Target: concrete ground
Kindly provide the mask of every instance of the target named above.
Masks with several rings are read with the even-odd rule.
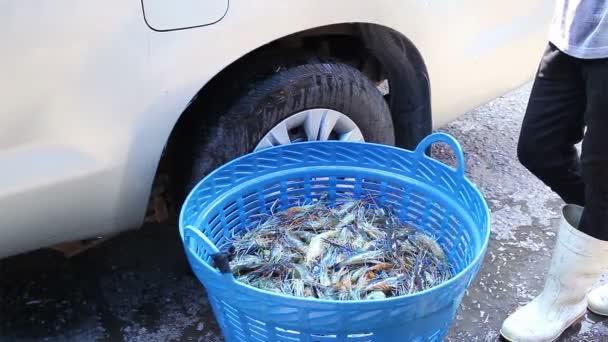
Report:
[[[0,341],[222,341],[202,287],[188,270],[175,227],[155,225],[121,235],[98,248],[69,260],[48,251],[41,251],[0,261]],[[550,257],[550,251],[556,236],[555,222],[561,201],[528,173],[517,163],[515,155],[516,140],[529,89],[528,85],[469,113],[459,120],[441,129],[457,137],[466,151],[468,175],[482,190],[492,209],[493,234],[483,269],[470,289],[451,330],[448,341],[497,341],[499,325],[509,312],[532,298],[539,292]],[[567,331],[561,341],[596,341],[608,339],[608,326],[605,320],[589,314],[583,321]]]

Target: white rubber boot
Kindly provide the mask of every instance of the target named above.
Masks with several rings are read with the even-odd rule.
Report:
[[[587,307],[586,295],[590,288],[599,278],[608,259],[608,242],[602,241],[589,236],[577,230],[583,208],[575,205],[567,205],[562,208],[562,217],[557,240],[553,253],[551,264],[547,275],[544,288],[538,297],[526,305],[520,308],[505,320],[500,332],[503,337],[512,342],[547,342],[556,340],[567,328],[578,320],[585,314]]]
[[[588,309],[592,312],[596,314],[604,316],[608,316],[608,285],[604,285],[591,291],[588,296]]]

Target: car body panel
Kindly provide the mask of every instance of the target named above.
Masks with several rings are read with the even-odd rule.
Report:
[[[325,25],[358,22],[379,24],[400,32],[414,43],[425,60],[430,80],[435,128],[530,79],[544,47],[553,1],[537,0],[490,1],[478,0],[451,1],[403,0],[353,1],[349,0],[265,1],[263,6],[253,1],[231,1],[229,14],[214,25],[166,32],[153,31],[143,22],[141,5],[138,1],[10,0],[0,4],[2,53],[0,57],[0,95],[0,185],[0,217],[5,218],[0,224],[0,257],[64,241],[84,238],[139,226],[143,219],[154,175],[164,146],[177,119],[199,89],[225,67],[252,50],[289,34]]]

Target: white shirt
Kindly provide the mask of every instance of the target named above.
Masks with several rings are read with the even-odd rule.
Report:
[[[549,40],[561,51],[576,58],[587,59],[608,58],[608,0],[558,0],[557,3],[551,27]]]

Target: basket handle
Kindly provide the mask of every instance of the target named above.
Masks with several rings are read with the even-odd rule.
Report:
[[[432,158],[425,154],[428,148],[433,144],[439,142],[445,143],[449,145],[453,150],[457,160],[458,165],[455,170],[459,177],[465,178],[465,160],[463,151],[460,145],[454,137],[446,133],[438,132],[427,136],[419,143],[415,150],[418,159],[423,157]]]
[[[186,226],[184,230],[184,243],[189,252],[200,258],[196,249],[197,246],[202,246],[212,258],[214,262],[214,267],[213,272],[234,279],[234,278],[229,266],[227,255],[221,252],[213,242],[203,233],[199,230],[191,226]]]

